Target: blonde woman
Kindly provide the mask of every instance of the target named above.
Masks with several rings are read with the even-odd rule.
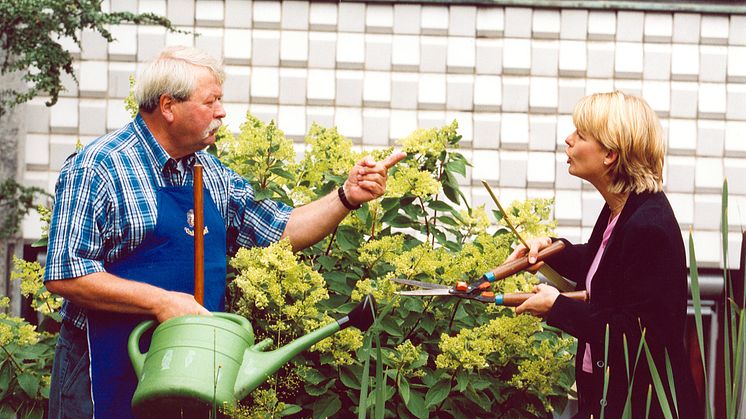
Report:
[[[578,290],[588,290],[590,303],[574,301],[559,294],[558,290],[548,285],[539,285],[535,289],[536,294],[516,309],[517,313],[528,313],[546,318],[548,324],[560,328],[578,339],[576,374],[579,398],[578,418],[599,417],[603,405],[606,418],[620,418],[631,386],[632,418],[645,417],[645,409],[651,373],[643,350],[632,380],[628,379],[627,364],[632,371],[643,331],[657,368],[664,382],[671,409],[678,418],[699,418],[700,404],[693,385],[684,340],[687,299],[687,271],[684,246],[678,223],[662,189],[662,175],[665,146],[657,116],[643,99],[617,91],[586,96],[576,106],[572,117],[576,130],[566,138],[569,173],[590,182],[606,201],[587,243],[574,245],[564,240],[567,249],[546,261],[566,277],[576,282]],[[528,255],[532,263],[540,250],[558,239],[545,237],[529,240],[529,248],[519,245],[508,260]],[[666,353],[672,365],[677,409],[673,407],[671,384],[666,381]],[[653,388],[650,417],[662,417],[661,407]],[[607,326],[609,335],[608,366],[605,361],[604,343]],[[604,376],[608,370],[608,388],[604,397]],[[624,340],[631,358],[625,359]]]

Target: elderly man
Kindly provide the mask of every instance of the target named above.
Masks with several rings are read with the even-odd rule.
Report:
[[[126,340],[133,327],[145,318],[155,318],[161,322],[176,316],[222,311],[224,302],[227,229],[233,232],[230,246],[265,246],[286,236],[296,250],[310,246],[329,234],[350,211],[384,193],[388,169],[406,156],[399,152],[379,163],[368,157],[354,165],[343,187],[317,201],[295,209],[270,200],[254,201],[251,185],[202,149],[213,143],[225,112],[221,102],[224,73],[219,62],[197,49],[182,47],[167,48],[143,71],[135,91],[140,113],[126,127],[97,139],[66,161],[57,182],[55,206],[51,223],[45,282],[48,290],[64,297],[63,322],[55,357],[50,396],[50,418],[131,417],[130,404],[136,381],[126,353]],[[189,234],[188,215],[192,208],[192,167],[196,161],[204,166],[205,260],[205,307],[193,298],[193,238]]]

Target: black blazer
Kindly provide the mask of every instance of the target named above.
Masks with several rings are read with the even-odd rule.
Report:
[[[605,418],[620,418],[628,391],[628,376],[624,352],[624,335],[630,356],[629,366],[633,370],[641,334],[641,328],[645,328],[645,339],[652,354],[658,371],[669,393],[669,404],[676,417],[667,380],[664,350],[668,353],[673,370],[679,418],[701,418],[698,399],[694,388],[684,342],[687,299],[687,272],[685,252],[680,228],[666,196],[662,193],[630,194],[618,219],[591,284],[591,298],[589,304],[559,296],[548,314],[547,323],[563,330],[577,338],[576,376],[581,377],[585,344],[590,343],[594,371],[588,382],[578,383],[581,411],[578,417],[599,416],[600,406],[605,403]],[[562,275],[576,282],[578,291],[585,289],[585,278],[601,242],[610,214],[607,204],[601,211],[588,243],[574,246],[565,240],[566,249],[546,261]],[[643,417],[651,375],[643,348],[635,372],[631,399],[634,418]],[[602,401],[603,377],[605,372],[604,345],[606,324],[609,328],[608,362],[609,382],[606,398]],[[653,386],[651,417],[663,417]]]

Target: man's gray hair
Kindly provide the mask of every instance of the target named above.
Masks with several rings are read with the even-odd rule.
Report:
[[[211,71],[216,80],[222,85],[225,75],[221,62],[201,50],[192,47],[180,46],[172,46],[163,50],[160,55],[146,66],[136,83],[134,95],[141,111],[151,112],[159,106],[160,97],[165,94],[170,96],[177,101],[186,101],[192,94],[196,84],[195,67],[204,67]]]

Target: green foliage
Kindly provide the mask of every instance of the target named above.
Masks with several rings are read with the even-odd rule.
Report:
[[[47,197],[51,196],[42,189],[35,187],[26,187],[18,183],[11,177],[0,183],[0,213],[2,213],[2,221],[0,225],[0,240],[13,237],[17,232],[23,217],[35,206],[34,202],[37,197]]]
[[[91,30],[100,34],[110,43],[114,40],[108,29],[110,25],[114,25],[126,22],[161,25],[172,31],[175,30],[169,20],[151,13],[137,14],[126,12],[103,12],[100,0],[19,0],[0,2],[0,42],[5,53],[0,69],[2,74],[21,71],[28,88],[22,91],[4,88],[0,92],[0,115],[16,105],[27,101],[39,94],[46,94],[50,96],[47,106],[56,104],[60,92],[64,90],[61,79],[63,71],[75,79],[72,55],[60,45],[61,38],[68,37],[80,46],[80,35],[82,30]]]
[[[468,208],[458,185],[458,176],[463,176],[468,162],[456,150],[460,139],[455,122],[439,129],[417,130],[400,144],[409,156],[391,170],[386,195],[351,213],[330,237],[295,256],[284,241],[270,246],[240,251],[231,262],[236,278],[229,286],[230,309],[251,319],[258,340],[270,336],[278,346],[346,314],[365,294],[373,294],[379,303],[379,316],[368,336],[348,328],[298,356],[245,401],[248,410],[233,413],[235,417],[268,417],[291,406],[305,416],[425,417],[429,415],[525,417],[544,417],[548,411],[563,408],[573,377],[572,365],[573,341],[544,328],[540,320],[530,316],[516,316],[511,309],[444,298],[398,297],[399,286],[389,279],[398,277],[448,284],[478,277],[507,258],[514,239],[501,224],[495,232],[483,207]],[[300,205],[327,194],[344,181],[351,166],[363,156],[352,151],[352,144],[334,129],[313,125],[306,138],[307,147],[300,162],[293,161],[292,145],[272,123],[264,124],[249,115],[238,136],[226,135],[218,145],[220,159],[256,184],[258,196],[279,198]],[[551,200],[534,200],[513,203],[507,210],[523,235],[548,235],[555,225],[548,220]],[[495,287],[498,292],[529,291],[536,280],[526,273],[499,282]],[[377,161],[390,153],[390,149],[374,152]],[[375,366],[378,378],[370,377],[367,365]]]

